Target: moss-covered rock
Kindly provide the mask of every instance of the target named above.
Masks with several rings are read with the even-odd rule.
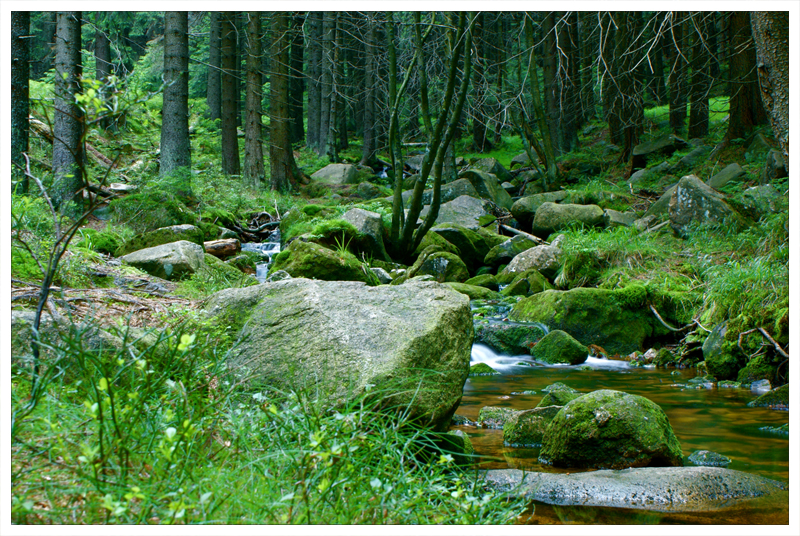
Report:
[[[531,296],[540,292],[553,288],[549,281],[536,269],[530,269],[523,272],[515,274],[513,279],[509,285],[500,292],[505,296]]]
[[[547,387],[545,395],[537,405],[537,407],[562,406],[583,395],[579,391],[564,384],[559,382],[557,382]]]
[[[506,238],[480,227],[473,230],[460,225],[452,224],[439,224],[432,228],[431,232],[438,234],[457,247],[461,258],[470,269],[471,273],[475,273],[479,267],[483,265],[484,258],[493,247],[505,241]]]
[[[502,428],[507,419],[518,411],[508,407],[492,406],[485,406],[480,409],[477,424],[490,428]]]
[[[447,282],[445,283],[457,291],[468,296],[472,300],[479,299],[486,300],[503,298],[501,294],[495,291],[490,290],[484,287],[464,283],[454,282]]]
[[[482,376],[499,375],[500,373],[489,366],[485,363],[477,363],[470,366],[469,376]]]
[[[488,266],[496,267],[504,263],[508,263],[517,255],[537,245],[535,241],[525,236],[517,235],[493,247],[486,255],[483,262]]]
[[[139,233],[156,229],[177,225],[189,224],[193,225],[197,223],[196,213],[191,210],[176,196],[168,192],[151,189],[146,189],[141,192],[127,195],[112,201],[109,206],[115,222],[125,224]]]
[[[114,256],[121,257],[135,251],[175,242],[183,240],[197,244],[203,247],[204,241],[204,236],[202,230],[196,226],[186,224],[161,228],[141,233],[126,241],[115,251]]]
[[[499,284],[494,275],[486,273],[486,274],[478,275],[465,281],[466,284],[478,286],[486,288],[493,291],[499,291]]]
[[[539,461],[559,467],[624,469],[630,467],[665,466],[683,466],[681,448],[666,415],[660,407],[646,398],[618,391],[600,390],[579,397],[565,405],[554,418],[544,438]]]
[[[589,349],[576,340],[566,332],[559,330],[553,330],[538,342],[531,350],[532,357],[537,360],[552,364],[568,364],[575,365],[585,362],[589,353]]]
[[[560,204],[545,202],[537,210],[532,225],[532,232],[538,236],[545,237],[556,231],[575,225],[582,225],[588,227],[603,227],[603,209],[596,205]]]
[[[91,228],[84,228],[79,231],[81,238],[81,244],[96,252],[110,255],[114,255],[117,250],[123,243],[122,238],[114,232],[105,230],[98,230]]]
[[[754,400],[748,403],[748,407],[774,407],[789,408],[789,384],[784,385],[774,389],[758,397]]]
[[[545,334],[544,330],[539,326],[527,324],[511,323],[493,323],[480,324],[475,327],[475,342],[489,346],[499,354],[510,355],[526,355],[530,353],[531,349]]]
[[[413,259],[417,259],[429,246],[435,246],[439,247],[441,251],[445,251],[461,256],[458,247],[455,246],[438,233],[428,232],[425,235],[419,245],[412,254]]]
[[[519,301],[512,309],[509,316],[512,320],[544,323],[551,329],[562,330],[569,333],[583,345],[596,344],[609,352],[626,355],[634,351],[642,351],[646,340],[657,333],[651,311],[646,307],[647,293],[643,286],[631,285],[623,289],[613,290],[590,288],[578,288],[567,291],[547,290]]]
[[[548,406],[546,407],[538,407],[530,410],[526,410],[512,414],[505,422],[503,426],[503,435],[504,445],[515,447],[537,447],[541,446],[544,436],[546,435],[547,427],[561,408],[561,406]]]
[[[705,450],[699,450],[692,453],[688,458],[689,462],[698,466],[709,466],[726,467],[730,464],[731,459],[716,452]]]
[[[739,370],[744,363],[743,357],[735,344],[725,340],[728,329],[727,322],[723,322],[715,327],[705,341],[702,347],[704,359],[709,373],[718,379],[723,380],[733,380],[737,378]]]
[[[275,257],[270,271],[284,270],[295,278],[305,278],[329,281],[359,281],[367,283],[375,283],[374,277],[353,255],[346,251],[339,253],[314,242],[305,242],[299,239],[294,241],[284,250]]]
[[[777,366],[772,363],[762,354],[751,359],[744,367],[739,370],[737,377],[737,382],[744,383],[752,383],[752,382],[765,379],[770,381],[770,385],[776,383],[776,374]]]

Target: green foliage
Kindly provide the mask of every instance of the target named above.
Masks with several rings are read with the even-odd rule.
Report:
[[[154,184],[136,193],[112,201],[110,205],[115,223],[128,226],[136,232],[139,233],[167,226],[196,223],[196,215],[175,195],[165,190],[161,190]]]
[[[201,268],[179,284],[179,293],[183,294],[192,299],[201,299],[221,290],[229,288],[240,288],[254,285],[259,282],[252,275],[246,274],[211,255],[205,254],[205,263]]]
[[[453,461],[460,453],[443,450],[441,438],[402,419],[402,408],[383,407],[384,392],[372,392],[345,407],[329,410],[306,392],[244,391],[224,367],[225,356],[199,333],[150,333],[136,343],[133,331],[120,330],[121,346],[100,351],[87,348],[84,331],[73,329],[55,349],[46,390],[35,410],[26,415],[19,412],[27,394],[26,366],[17,359],[12,366],[12,409],[18,417],[12,433],[12,522],[20,524],[44,523],[121,524],[164,523],[238,523],[282,524],[397,523],[410,524],[459,523],[512,523],[524,510],[526,501],[502,496],[484,487],[477,474],[461,472]]]
[[[124,240],[117,232],[109,230],[104,230],[100,231],[92,228],[83,228],[78,231],[81,246],[99,253],[111,255],[123,244]]]

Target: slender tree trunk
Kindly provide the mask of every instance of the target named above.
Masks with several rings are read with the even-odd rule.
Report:
[[[774,135],[784,154],[787,174],[789,169],[789,11],[777,11],[775,12],[751,12],[751,22],[757,57],[758,74],[762,100],[769,117]]]
[[[669,83],[669,90],[670,94],[669,101],[670,127],[673,133],[679,135],[685,131],[685,123],[687,112],[687,87],[689,48],[686,44],[685,31],[687,12],[672,12],[671,42],[668,47],[670,60]]]
[[[53,161],[52,167],[54,178],[52,200],[56,208],[67,207],[78,196],[83,186],[84,155],[83,126],[84,119],[82,110],[75,104],[75,96],[80,90],[80,80],[82,72],[81,53],[81,12],[57,12],[55,68],[55,99]]]
[[[331,137],[331,130],[335,128],[335,118],[331,119],[331,111],[335,116],[333,82],[334,60],[334,53],[333,46],[335,30],[335,13],[325,11],[322,15],[322,50],[320,67],[321,73],[321,95],[318,152],[319,156],[330,155],[332,147],[335,151],[335,143]]]
[[[237,132],[237,118],[236,95],[238,85],[235,78],[236,74],[235,66],[237,61],[235,16],[235,12],[224,12],[221,16],[221,149],[222,172],[226,175],[240,175],[240,163]]]
[[[372,165],[377,149],[375,123],[375,105],[377,49],[376,23],[368,13],[365,23],[366,29],[364,52],[365,57],[364,82],[363,140],[361,165]]]
[[[290,97],[291,135],[292,143],[302,141],[305,137],[304,127],[303,104],[304,100],[303,95],[304,91],[303,64],[304,42],[302,27],[304,16],[304,12],[298,12],[292,15],[292,26],[290,31],[292,39],[291,50]]]
[[[546,117],[555,155],[562,155],[561,143],[561,117],[560,94],[558,80],[558,68],[560,59],[559,52],[556,46],[556,32],[555,23],[563,12],[548,12],[544,17],[541,27],[542,31],[543,49],[542,53],[543,73],[544,100]]]
[[[160,161],[160,176],[169,176],[180,168],[190,169],[191,165],[188,121],[189,117],[188,104],[188,68],[189,62],[188,39],[188,12],[164,12],[164,92],[163,96]],[[181,185],[181,195],[190,194],[190,180]]]
[[[598,36],[597,17],[597,13],[584,13],[579,13],[581,62],[581,83],[580,96],[582,115],[584,121],[588,121],[596,116],[596,110],[594,66],[594,61],[597,55],[596,51],[599,45],[597,37]]]
[[[219,12],[210,12],[209,56],[208,61],[207,96],[206,100],[209,110],[209,118],[213,121],[221,118],[221,110],[220,101],[221,97],[220,54],[220,49],[221,45],[220,40],[221,25]]]
[[[271,55],[273,59],[273,65],[270,81],[270,178],[272,191],[288,192],[300,176],[293,155],[291,140],[291,129],[289,111],[289,68],[291,41],[289,34],[289,15],[285,12],[276,12],[273,17],[272,24],[272,42]]]
[[[559,76],[559,85],[561,104],[561,136],[560,145],[563,152],[569,152],[576,148],[578,144],[577,132],[581,123],[579,93],[579,49],[577,12],[570,12],[569,15],[565,13],[557,25],[557,33],[559,45],[563,52],[561,59],[562,63]]]
[[[617,13],[606,12],[601,15],[601,59],[600,66],[603,78],[602,96],[604,116],[609,126],[609,136],[612,143],[618,146],[624,144],[623,133],[622,101],[623,97],[621,93],[618,77],[620,70],[621,57],[618,53],[619,43],[616,35],[621,32],[616,21],[618,17]]]
[[[260,188],[265,178],[264,159],[262,144],[262,114],[261,103],[262,99],[261,46],[261,12],[248,12],[247,31],[246,90],[245,156],[243,173],[246,180],[250,182],[255,188]]]
[[[102,83],[106,82],[112,71],[110,42],[104,24],[97,20],[97,14],[95,14],[96,27],[95,48],[94,54],[95,58],[95,78]],[[107,129],[113,125],[109,117],[103,117],[99,123],[100,127]]]
[[[474,41],[477,55],[473,63],[473,79],[474,105],[472,111],[473,118],[472,122],[473,146],[477,152],[487,152],[492,150],[493,146],[488,137],[486,105],[485,101],[487,92],[488,81],[486,77],[485,69],[487,50],[485,39],[484,14],[478,13],[473,30]]]
[[[26,165],[24,154],[28,152],[29,136],[29,125],[28,121],[29,111],[29,46],[30,13],[26,11],[13,11],[11,18],[11,122],[12,129],[11,142],[12,177],[19,180],[17,193],[28,194],[28,179],[24,172]]]
[[[731,53],[729,57],[730,71],[730,97],[728,129],[726,133],[726,141],[745,138],[753,129],[757,125],[764,123],[767,119],[760,96],[756,68],[756,51],[753,43],[749,12],[736,11],[729,13]]]
[[[308,79],[307,83],[308,89],[308,121],[306,133],[306,145],[319,153],[321,109],[321,85],[320,80],[321,74],[322,46],[321,42],[322,32],[322,12],[310,12],[308,18],[309,33],[308,46],[308,66],[307,73]]]
[[[708,135],[709,119],[709,113],[708,100],[710,88],[710,56],[708,48],[708,26],[707,13],[693,13],[695,31],[693,36],[692,57],[691,63],[692,71],[690,89],[690,106],[688,138],[702,138]]]

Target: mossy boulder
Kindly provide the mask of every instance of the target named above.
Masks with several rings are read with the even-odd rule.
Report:
[[[467,179],[460,179],[446,184],[441,185],[440,196],[440,203],[447,203],[463,195],[479,199],[481,197],[473,185]],[[433,189],[428,189],[423,191],[422,198],[423,205],[430,205],[433,197]],[[408,206],[413,196],[413,190],[405,190],[402,195],[404,206]]]
[[[430,232],[436,233],[458,248],[460,256],[466,265],[470,267],[471,273],[475,273],[479,267],[483,265],[484,259],[490,250],[495,246],[505,241],[504,237],[482,228],[471,229],[455,224],[438,224],[432,228]]]
[[[754,400],[748,403],[748,407],[766,407],[775,406],[789,408],[789,383],[780,387],[774,389],[758,397]]]
[[[273,259],[273,264],[270,271],[284,270],[295,278],[305,278],[329,281],[359,281],[367,283],[374,282],[374,276],[349,252],[340,252],[334,251],[314,242],[305,242],[298,238]]]
[[[490,290],[497,291],[499,290],[499,284],[494,275],[490,274],[481,274],[469,279],[465,283],[467,284],[484,287]]]
[[[568,332],[583,345],[595,344],[614,354],[626,355],[634,351],[642,351],[647,340],[657,333],[652,314],[646,306],[647,293],[644,287],[637,285],[631,285],[622,289],[612,290],[593,288],[578,288],[566,291],[547,290],[519,301],[512,309],[508,317],[512,320],[543,323],[553,330],[562,330]]]
[[[559,330],[554,330],[543,337],[531,350],[531,356],[537,360],[552,364],[565,364],[576,365],[585,362],[589,353],[589,349],[576,340],[566,332]]]
[[[508,418],[519,411],[512,408],[496,406],[485,406],[480,409],[477,424],[490,428],[495,428],[499,429],[503,427]]]
[[[500,292],[504,296],[530,296],[549,289],[553,288],[549,281],[536,269],[530,269],[520,273],[516,273],[510,284]]]
[[[468,298],[443,285],[433,282],[409,281],[405,285],[369,287],[360,282],[340,281],[316,281],[295,278],[241,289],[229,289],[211,295],[204,310],[210,322],[235,329],[240,343],[229,353],[228,368],[256,389],[265,386],[280,389],[305,389],[330,407],[345,404],[369,392],[389,412],[403,411],[422,425],[440,431],[446,430],[460,401],[469,369],[473,330]]]
[[[556,231],[576,225],[581,225],[587,227],[602,227],[604,223],[603,218],[604,212],[602,208],[596,205],[560,204],[545,201],[537,210],[531,228],[533,233],[544,238]]]
[[[440,234],[432,232],[427,232],[424,236],[418,247],[415,250],[412,255],[413,259],[417,259],[421,253],[431,246],[438,246],[440,250],[449,252],[459,256],[460,258],[460,251],[455,245],[451,243]]]
[[[503,426],[503,435],[504,445],[514,447],[540,447],[549,425],[557,413],[562,409],[561,406],[547,406],[522,411],[512,414],[505,422]]]
[[[353,225],[356,231],[358,237],[358,241],[357,245],[359,250],[376,259],[387,261],[391,261],[385,249],[383,238],[383,230],[382,217],[379,213],[372,212],[359,208],[353,208],[341,216],[341,220],[349,223]]]
[[[200,228],[194,225],[185,224],[183,225],[177,225],[161,228],[141,233],[126,241],[114,252],[114,256],[121,257],[135,251],[175,242],[183,240],[197,244],[202,247],[204,243],[204,235]]]
[[[720,380],[735,380],[741,367],[744,363],[740,352],[734,343],[726,341],[727,327],[727,322],[724,322],[714,327],[702,346],[703,356],[709,373]]]
[[[169,280],[179,280],[190,276],[200,269],[205,261],[205,254],[202,246],[192,242],[184,240],[137,250],[119,258],[124,262],[157,277]]]
[[[545,331],[539,326],[527,324],[491,322],[478,324],[475,328],[475,342],[488,346],[498,353],[505,355],[528,355],[534,345],[544,337]]]
[[[410,279],[419,276],[432,276],[433,279],[441,283],[448,282],[457,282],[462,283],[469,278],[469,273],[466,266],[460,258],[454,254],[443,250],[439,246],[434,245],[427,248],[421,253],[413,265],[407,270],[405,274],[393,280],[391,284],[396,285],[401,284]]]
[[[462,173],[459,177],[468,180],[479,194],[481,198],[489,200],[498,206],[509,210],[513,204],[512,198],[501,186],[501,181],[497,175],[478,169],[470,169]],[[506,176],[503,180],[510,178],[510,174],[504,169]]]
[[[563,406],[582,395],[582,393],[560,382],[556,382],[545,389],[546,393],[536,407]]]
[[[484,265],[495,267],[508,263],[517,255],[537,245],[535,241],[523,235],[517,235],[493,247],[486,255],[483,261]]]
[[[459,292],[468,296],[472,300],[480,299],[483,300],[498,299],[503,298],[501,294],[495,291],[493,291],[484,287],[473,285],[467,283],[451,282],[446,282],[447,285]]]
[[[182,202],[179,197],[165,191],[149,188],[144,191],[112,200],[109,206],[115,222],[125,224],[137,232],[142,232],[177,225],[189,224],[193,225],[197,223],[197,215]]]
[[[769,361],[763,354],[750,359],[744,367],[740,369],[737,375],[737,382],[748,384],[760,380],[769,380],[770,384],[774,384],[776,380],[776,376],[777,366]]]
[[[500,373],[485,363],[477,363],[470,366],[469,376],[484,376],[499,375]]]
[[[563,190],[541,193],[523,197],[515,201],[510,210],[512,214],[525,228],[530,229],[531,224],[539,207],[546,202],[557,203],[566,199],[569,195],[567,191]]]
[[[352,164],[347,164],[333,163],[315,172],[311,177],[313,181],[328,185],[358,184],[374,177],[374,172],[366,166],[362,167]]]
[[[599,390],[579,397],[565,405],[554,418],[544,438],[539,461],[556,467],[624,469],[629,467],[682,466],[683,460],[681,448],[665,413],[658,405],[643,397],[613,390]]]
[[[705,466],[726,467],[730,464],[731,459],[725,456],[715,452],[706,450],[699,450],[694,452],[688,457],[688,461],[692,464],[698,466]]]
[[[441,224],[454,224],[475,230],[481,227],[481,219],[485,217],[488,213],[484,205],[491,203],[489,202],[466,195],[462,195],[450,201],[441,204],[437,216],[436,223]],[[420,214],[420,218],[425,219],[430,210],[430,206],[426,204]]]
[[[725,196],[704,183],[697,177],[693,175],[682,177],[669,203],[669,217],[671,227],[677,236],[685,236],[691,224],[717,223],[729,225],[739,228],[743,228],[747,225],[741,215],[728,204]]]
[[[108,231],[102,231],[91,228],[85,228],[78,231],[81,238],[81,244],[88,247],[92,250],[101,253],[113,256],[123,243],[123,240],[115,233]]]
[[[475,171],[475,170],[494,175],[500,182],[507,181],[511,181],[512,179],[511,173],[496,159],[491,157],[483,158],[471,163],[470,170]],[[466,172],[460,175],[464,177]]]
[[[563,235],[559,235],[549,244],[532,247],[516,255],[511,261],[498,275],[498,280],[501,277],[506,277],[510,274],[517,274],[532,269],[538,270],[543,275],[549,279],[553,279],[562,265],[563,252],[559,246],[563,241]]]

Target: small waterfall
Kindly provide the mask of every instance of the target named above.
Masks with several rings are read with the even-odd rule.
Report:
[[[499,372],[519,372],[519,367],[532,366],[540,366],[564,368],[576,368],[580,366],[588,366],[593,369],[614,370],[625,370],[630,368],[628,361],[612,360],[588,356],[586,361],[579,365],[557,364],[549,364],[539,363],[533,360],[531,356],[527,355],[519,355],[513,356],[498,354],[492,348],[479,343],[472,345],[470,364],[485,363]]]
[[[281,237],[279,228],[276,228],[269,236],[265,242],[259,243],[242,243],[242,251],[249,251],[259,253],[266,262],[256,263],[256,278],[261,283],[265,282],[272,260],[273,256],[280,252],[280,243]]]

